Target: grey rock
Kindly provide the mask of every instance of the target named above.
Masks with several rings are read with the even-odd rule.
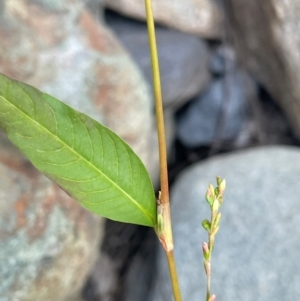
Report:
[[[124,295],[122,300],[127,301],[143,301],[147,300],[147,296],[152,286],[155,275],[156,270],[155,265],[157,254],[156,244],[157,240],[157,237],[153,230],[153,233],[148,233],[146,240],[142,244],[130,265],[128,272],[125,277],[125,288]]]
[[[97,298],[102,301],[113,301],[116,294],[116,292],[120,279],[118,279],[118,272],[114,262],[105,252],[101,252],[101,254],[98,259],[95,265],[94,270],[91,276],[90,280],[93,286],[93,291],[94,289],[93,295],[98,297]]]
[[[282,108],[287,116],[293,128],[294,133],[300,138],[300,71],[300,58],[299,54],[300,42],[300,35],[296,33],[300,32],[300,2],[297,0],[267,0],[263,1],[257,0],[250,1],[238,0],[229,0],[226,4],[228,14],[227,19],[229,23],[234,42],[240,62],[244,65],[269,92]]]
[[[279,147],[275,146],[256,148],[216,157],[192,166],[183,172],[175,183],[171,193],[173,230],[174,228],[175,254],[183,300],[195,301],[204,300],[206,280],[204,276],[201,243],[207,240],[207,235],[201,225],[202,220],[209,218],[210,212],[204,197],[208,184],[213,183],[216,175],[226,178],[227,186],[223,205],[221,208],[222,216],[219,233],[217,234],[212,263],[212,292],[217,295],[217,300],[224,301],[234,300],[253,301],[271,301],[296,300],[300,294],[300,272],[299,268],[300,228],[299,200],[300,150],[294,147]],[[161,250],[157,265],[159,269],[156,279],[156,284],[152,294],[151,301],[172,301],[172,296],[169,278],[164,255]]]
[[[219,76],[221,75],[225,75],[226,71],[229,71],[236,63],[235,53],[233,49],[228,46],[224,45],[220,45],[222,46],[217,47],[213,53],[210,61],[209,68],[212,73]]]
[[[157,149],[150,152],[150,144],[154,131],[150,94],[146,83],[137,67],[112,33],[92,16],[81,0],[72,1],[72,8],[63,10],[65,5],[71,1],[13,1],[5,0],[3,16],[0,21],[1,48],[0,53],[0,71],[7,75],[30,84],[53,95],[110,127],[125,139],[139,155],[146,165],[151,167],[153,177],[158,178]],[[37,300],[50,301],[64,301],[73,297],[81,288],[97,256],[101,219],[88,213],[57,187],[39,174],[34,180],[29,176],[22,177],[20,170],[10,172],[10,167],[17,165],[10,151],[5,151],[5,157],[0,152],[0,160],[13,163],[7,167],[1,168],[0,179],[0,228],[11,226],[11,233],[0,233],[0,301],[33,301]],[[25,163],[20,164],[24,173],[29,172]],[[15,210],[14,203],[19,205]],[[21,222],[14,228],[13,227],[17,222]],[[6,223],[7,218],[11,224]]]
[[[0,159],[0,289],[0,301],[33,301],[37,300],[52,301],[59,301],[74,300],[74,296],[80,291],[97,258],[99,244],[103,233],[102,219],[86,211],[74,200],[44,176],[39,173],[25,160],[20,157],[11,156],[17,153],[7,140],[1,138]]]
[[[136,257],[132,263],[129,274],[126,279],[125,288],[126,290],[124,294],[124,301],[129,301],[133,300],[138,301],[144,301],[146,297],[149,290],[149,283],[151,283],[151,279],[155,275],[152,275],[151,270],[153,267],[153,263],[148,260],[145,263],[145,259],[140,256],[136,256]]]
[[[163,99],[165,107],[169,107],[176,108],[202,91],[208,84],[210,77],[208,70],[208,65],[210,56],[208,48],[204,42],[191,35],[160,27],[156,27],[156,33],[160,64]],[[152,86],[152,73],[147,32],[147,27],[145,23],[132,20],[113,13],[106,13],[106,22],[113,30],[124,45],[143,72],[148,81]]]
[[[153,0],[152,3],[154,17],[157,22],[166,26],[175,28],[181,31],[191,33],[198,36],[208,38],[220,38],[222,33],[221,27],[223,22],[223,15],[221,10],[213,1],[207,0],[187,0],[183,1],[165,0],[164,1],[158,0]],[[139,0],[105,0],[107,7],[120,13],[137,19],[144,20],[146,18],[144,2]]]
[[[68,301],[85,301],[80,294],[76,296],[71,298],[72,299],[65,300]]]
[[[72,299],[65,300],[68,301],[85,301],[81,295],[80,294],[74,297],[72,297]]]
[[[189,106],[184,113],[179,116],[177,126],[177,134],[181,142],[188,147],[193,147],[210,144],[217,140],[231,140],[236,138],[243,127],[245,123],[247,110],[247,103],[249,98],[256,93],[256,86],[252,79],[247,74],[241,70],[236,70],[227,74],[225,78],[221,78],[214,81],[203,95],[198,96]]]
[[[150,152],[150,138],[154,133],[154,129],[150,93],[147,84],[137,67],[122,46],[111,32],[91,15],[81,0],[73,0],[71,8],[63,10],[69,1],[61,1],[35,0],[35,4],[24,0],[17,4],[4,0],[5,10],[2,24],[0,21],[1,48],[0,53],[0,72],[31,85],[60,99],[76,109],[89,115],[112,129],[131,145],[134,150],[141,158],[145,165],[154,168],[153,161],[157,161],[158,151]],[[156,182],[158,177],[158,164],[152,176]],[[32,18],[23,18],[31,14],[36,11]]]
[[[104,0],[85,0],[86,6],[88,7],[92,14],[96,16],[96,18],[100,19],[102,22],[103,18],[103,10],[102,8],[104,4]]]

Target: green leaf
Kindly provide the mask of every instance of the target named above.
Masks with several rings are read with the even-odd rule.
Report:
[[[123,140],[110,130],[89,117],[71,108],[57,99],[26,84],[18,82],[0,74],[0,125],[14,144],[20,148],[23,152],[39,170],[59,185],[86,208],[99,215],[118,221],[150,226],[154,226],[156,222],[156,213],[155,196],[152,184],[146,169],[139,158]]]
[[[209,232],[211,229],[211,224],[207,219],[202,221],[202,225],[205,230]]]

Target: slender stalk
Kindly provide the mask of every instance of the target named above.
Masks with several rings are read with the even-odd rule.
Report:
[[[207,290],[206,301],[210,301],[210,295],[211,297],[210,288],[211,284],[210,286],[211,279],[210,275],[207,275]]]
[[[211,257],[214,244],[214,237],[212,234],[212,228],[208,233],[208,242],[209,254],[208,258],[205,263],[206,265],[207,263],[208,267],[206,270],[207,278],[207,290],[206,301],[210,301],[211,295]],[[211,214],[211,225],[213,225],[214,224],[216,215],[214,211],[212,209]]]
[[[162,245],[165,251],[167,258],[174,297],[175,301],[182,301],[181,297],[175,263],[173,249],[173,241],[171,223],[169,196],[168,171],[167,170],[167,155],[164,122],[162,99],[160,76],[158,57],[155,33],[154,21],[151,0],[145,0],[145,4],[147,19],[148,33],[151,59],[152,63],[153,83],[155,103],[159,149],[160,171],[161,192],[158,199],[157,216],[157,223],[155,230]]]
[[[203,241],[202,246],[204,261],[204,267],[207,278],[207,284],[206,301],[216,301],[216,296],[211,294],[211,258],[214,247],[215,237],[219,229],[219,225],[221,218],[221,214],[222,213],[218,212],[223,202],[223,197],[226,186],[226,180],[219,177],[217,177],[217,187],[215,188],[210,184],[208,188],[205,196],[211,210],[211,221],[203,220],[202,224],[204,228],[208,234],[208,243],[204,242]]]
[[[211,258],[213,243],[211,240],[211,235],[209,232],[209,241],[208,245],[209,249],[209,256],[207,260],[205,261],[205,265],[207,266],[206,270],[207,282],[207,288],[206,301],[210,301],[211,293]]]
[[[168,263],[172,286],[174,298],[175,298],[175,301],[181,301],[181,296],[179,284],[177,275],[175,262],[174,255],[173,251],[169,251],[171,252],[166,252],[167,259]]]
[[[157,49],[155,32],[153,16],[152,5],[151,0],[145,0],[146,13],[147,17],[148,35],[150,48],[150,52],[152,64],[153,82],[154,93],[156,113],[157,125],[159,147],[160,169],[161,193],[161,203],[168,203],[169,201],[168,171],[167,170],[167,155],[165,139],[164,119],[163,112],[162,98],[160,77],[158,56]]]

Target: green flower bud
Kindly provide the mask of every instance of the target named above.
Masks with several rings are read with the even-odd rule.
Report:
[[[220,206],[219,200],[217,199],[215,200],[214,201],[212,207],[213,212],[217,212],[219,210]]]
[[[219,196],[223,196],[224,192],[226,188],[226,182],[224,178],[219,185]]]
[[[213,203],[216,198],[216,197],[213,185],[210,184],[207,190],[205,197],[209,205],[212,206]]]
[[[216,187],[214,190],[214,192],[217,198],[219,195],[219,187]]]
[[[209,232],[211,229],[211,223],[207,220],[203,220],[202,225],[205,230]]]
[[[203,242],[202,245],[203,254],[205,259],[208,260],[209,258],[210,253],[209,252],[208,244],[205,242]]]
[[[222,178],[218,176],[216,177],[217,185],[219,186],[222,181]]]

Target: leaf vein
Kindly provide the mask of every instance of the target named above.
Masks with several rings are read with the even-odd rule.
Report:
[[[100,177],[98,176],[99,177],[90,178],[92,179],[78,180],[72,179],[60,176],[55,175],[55,177],[66,181],[77,183],[85,183],[94,181]]]
[[[102,193],[106,191],[110,190],[110,188],[105,188],[107,189],[99,190],[87,191],[77,190],[79,193],[84,194],[92,194],[101,192]]]
[[[73,164],[81,159],[79,158],[76,159],[76,160],[69,162],[61,164],[57,163],[50,162],[45,160],[40,160],[43,162],[49,165],[62,167],[63,166],[67,166]]]
[[[99,202],[95,201],[97,202],[84,201],[83,203],[89,204],[92,205],[98,205],[99,203],[103,204],[108,203],[114,200],[119,198],[120,197],[116,197],[103,201],[97,201]]]

